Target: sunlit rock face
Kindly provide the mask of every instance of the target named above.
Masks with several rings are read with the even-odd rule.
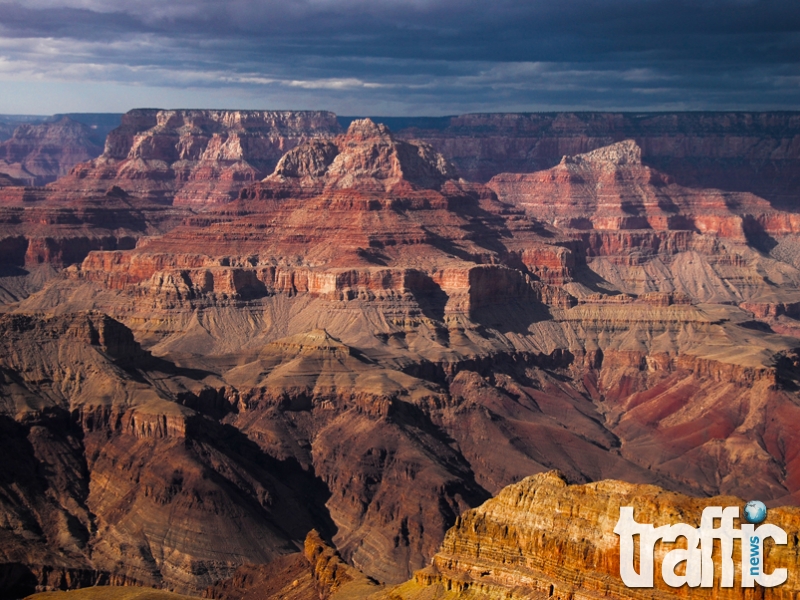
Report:
[[[582,485],[570,485],[555,471],[527,478],[502,490],[495,498],[461,516],[454,527],[447,532],[443,544],[428,567],[415,573],[415,579],[391,591],[405,600],[427,598],[529,598],[533,597],[574,598],[671,598],[684,595],[701,598],[748,598],[754,590],[741,587],[741,564],[738,542],[732,554],[734,569],[734,586],[720,586],[722,561],[715,553],[715,585],[708,587],[670,587],[663,580],[660,566],[666,554],[679,545],[658,542],[654,551],[655,575],[652,587],[627,587],[620,577],[620,539],[614,530],[620,517],[620,506],[633,507],[636,522],[658,526],[685,523],[695,528],[700,526],[702,511],[710,506],[743,508],[744,500],[728,496],[701,499],[670,492],[655,486],[635,485],[620,481],[608,480]],[[800,509],[792,506],[769,510],[769,520],[787,533],[787,545],[772,545],[763,558],[769,570],[784,568],[789,572],[789,579],[779,587],[759,589],[765,598],[791,598],[800,586],[796,567],[797,537],[800,526]]]

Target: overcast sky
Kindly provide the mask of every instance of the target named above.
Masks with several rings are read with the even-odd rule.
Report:
[[[368,0],[0,0],[0,113],[49,114],[60,112],[122,112],[137,107],[180,107],[329,109],[341,115],[443,115],[478,111],[800,109],[800,0]]]

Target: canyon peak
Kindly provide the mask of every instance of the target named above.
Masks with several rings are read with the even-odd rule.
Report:
[[[384,124],[376,124],[369,119],[353,120],[345,134],[330,141],[322,141],[301,145],[285,154],[278,164],[273,175],[265,179],[264,184],[272,181],[284,182],[288,179],[299,179],[301,184],[310,185],[323,180],[325,190],[346,189],[388,192],[403,181],[422,188],[439,188],[446,180],[455,178],[455,169],[442,155],[423,143],[396,139]]]
[[[308,139],[332,137],[342,131],[334,114],[322,111],[261,111],[136,109],[125,114],[119,127],[109,133],[103,152],[97,159],[77,166],[55,186],[60,192],[75,195],[94,193],[115,184],[132,195],[158,202],[186,206],[196,206],[231,201],[244,184],[259,180],[272,171],[285,152]]]

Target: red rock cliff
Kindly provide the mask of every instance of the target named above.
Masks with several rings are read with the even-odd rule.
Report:
[[[120,126],[109,134],[103,154],[98,159],[75,167],[69,175],[58,183],[58,189],[75,194],[96,192],[113,184],[131,194],[161,202],[195,206],[228,201],[236,197],[241,186],[261,179],[271,171],[284,153],[306,140],[332,137],[340,131],[335,115],[327,112],[276,111],[150,110],[138,109],[124,115]]]

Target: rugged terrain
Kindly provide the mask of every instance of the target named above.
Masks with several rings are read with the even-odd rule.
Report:
[[[798,205],[800,146],[800,112],[749,113],[745,112],[623,113],[584,113],[475,114],[433,119],[396,119],[397,127],[402,127],[401,136],[424,140],[448,157],[467,179],[484,182],[503,172],[526,173],[553,167],[566,155],[576,155],[631,138],[641,147],[645,163],[676,178],[677,182],[687,186],[755,193],[783,209]]]
[[[151,588],[112,586],[95,586],[71,591],[44,592],[31,596],[37,600],[187,600],[191,597]]]
[[[301,598],[318,583],[305,569],[311,555],[339,556],[358,585],[399,584],[457,545],[459,515],[530,475],[557,468],[576,485],[612,479],[703,497],[722,494],[792,505],[800,499],[800,439],[794,424],[800,417],[800,271],[797,214],[751,191],[697,187],[646,162],[646,151],[634,138],[571,154],[538,172],[497,174],[485,184],[469,182],[435,145],[397,135],[369,120],[354,120],[343,133],[329,113],[227,113],[211,111],[133,111],[107,140],[105,153],[46,188],[0,187],[4,213],[0,384],[7,453],[19,458],[0,471],[1,577],[7,589],[63,588],[102,583],[153,585],[198,595],[217,582],[220,595],[237,580],[268,582],[260,564],[299,575],[287,583]],[[445,560],[434,574],[416,576],[415,585],[446,585]],[[535,483],[570,495],[550,476]],[[549,570],[548,580],[584,585]],[[307,533],[320,532],[310,552]]]
[[[329,138],[341,131],[333,113],[304,111],[236,111],[180,110],[170,111],[142,109],[129,112],[123,116],[121,125],[109,134],[102,154],[95,160],[76,166],[69,175],[58,182],[57,189],[79,196],[102,191],[113,185],[139,197],[163,203],[191,206],[228,201],[236,197],[240,188],[249,182],[257,181],[270,173],[283,154],[300,143],[314,138]]]
[[[703,508],[707,506],[743,506],[743,500],[734,497],[692,498],[653,486],[638,486],[618,481],[604,481],[582,485],[568,485],[559,473],[549,472],[527,478],[502,490],[495,498],[461,516],[444,541],[428,567],[416,573],[413,580],[393,590],[391,596],[408,600],[419,598],[504,598],[508,599],[553,598],[603,598],[612,597],[653,599],[682,597],[713,598],[793,598],[800,586],[797,570],[797,535],[800,528],[800,511],[796,506],[769,510],[768,521],[787,531],[788,545],[768,547],[764,557],[769,570],[786,567],[790,578],[779,587],[747,591],[740,586],[739,542],[734,544],[734,587],[719,588],[721,561],[714,551],[716,588],[669,588],[662,579],[660,566],[665,554],[680,545],[660,542],[655,546],[655,588],[627,588],[619,578],[620,544],[614,528],[620,516],[620,506],[633,506],[636,522],[660,525],[682,523],[698,528]]]
[[[73,166],[96,157],[101,153],[102,147],[97,144],[92,128],[67,116],[63,116],[56,121],[50,122],[20,124],[14,129],[10,139],[0,142],[0,173],[4,173],[31,186],[49,183],[68,173]]]
[[[683,523],[698,528],[703,510],[706,506],[743,507],[744,501],[733,496],[694,498],[652,486],[609,480],[571,486],[559,472],[551,471],[526,478],[501,490],[496,497],[459,516],[428,566],[416,572],[411,580],[396,586],[381,585],[345,563],[313,530],[308,535],[302,552],[288,555],[265,565],[245,565],[236,570],[232,577],[207,588],[202,597],[220,600],[267,600],[272,598],[350,600],[545,599],[639,598],[652,600],[688,596],[699,598],[794,598],[800,585],[796,568],[800,527],[800,508],[784,507],[769,510],[767,521],[782,528],[787,534],[787,545],[765,544],[767,572],[786,567],[789,577],[783,585],[765,590],[741,588],[740,541],[734,541],[732,555],[734,570],[732,587],[720,588],[722,564],[718,547],[712,552],[716,588],[669,588],[663,581],[660,567],[667,552],[681,545],[659,541],[654,548],[654,588],[627,588],[619,577],[620,539],[614,532],[622,506],[633,507],[635,521],[656,526]],[[34,599],[92,600],[106,589],[110,600],[132,588],[97,588],[58,595],[36,595]],[[738,529],[742,520],[736,519],[733,526]]]
[[[15,129],[22,124],[34,124],[43,122],[47,118],[45,117],[33,115],[18,115],[0,114],[0,142],[4,142],[12,136]]]

